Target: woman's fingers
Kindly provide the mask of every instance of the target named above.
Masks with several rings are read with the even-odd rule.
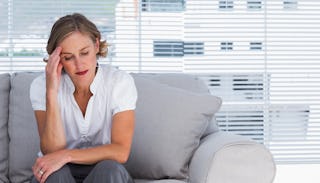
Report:
[[[38,158],[36,161],[35,165],[32,167],[33,173],[35,177],[38,181],[38,182],[43,183],[45,182],[49,175],[53,174],[52,173],[50,170],[50,167],[48,170],[48,168],[43,161],[42,158]]]
[[[49,154],[37,159],[32,169],[33,169],[33,172],[37,180],[41,183],[45,182],[50,175],[56,171],[60,169],[67,163],[65,160],[65,151],[59,151]]]
[[[60,56],[62,49],[61,47],[57,47],[49,57],[48,64],[47,62],[46,69],[46,81],[47,89],[57,92],[58,90],[61,74],[62,69],[62,65],[60,61]]]
[[[48,176],[52,174],[53,173],[49,170],[44,170],[42,173],[41,178],[40,176],[40,181],[38,182],[43,183],[47,180]]]
[[[44,174],[42,169],[40,169],[40,166],[38,162],[39,162],[39,158],[38,158],[35,164],[32,168],[33,173],[35,177],[38,181],[39,183],[41,180],[41,178],[43,174]]]
[[[60,56],[62,49],[61,47],[57,47],[54,51],[49,57],[48,65],[49,63],[49,65],[55,67],[53,68],[57,68],[58,65],[60,61]]]
[[[57,74],[60,75],[61,75],[61,72],[63,68],[63,66],[61,62],[59,62],[58,65],[57,70]]]

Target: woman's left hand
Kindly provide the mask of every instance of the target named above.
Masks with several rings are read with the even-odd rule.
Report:
[[[32,168],[34,176],[40,183],[44,183],[49,176],[54,172],[58,170],[64,166],[68,161],[67,150],[61,150],[46,155],[42,157],[37,158]]]

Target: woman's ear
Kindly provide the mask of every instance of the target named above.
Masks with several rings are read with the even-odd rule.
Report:
[[[96,54],[98,54],[100,49],[100,41],[97,37],[96,39],[95,46]]]

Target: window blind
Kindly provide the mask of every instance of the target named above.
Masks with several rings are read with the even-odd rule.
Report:
[[[320,29],[320,2],[316,0],[155,0],[110,0],[106,1],[94,0],[90,1],[80,0],[59,1],[43,0],[0,0],[0,72],[33,71],[44,69],[45,64],[41,61],[45,53],[45,47],[52,24],[61,16],[75,12],[83,13],[96,24],[109,44],[108,57],[98,62],[111,64],[129,72],[180,72],[197,75],[208,85],[212,94],[219,96],[223,99],[223,105],[216,118],[221,129],[233,133],[244,135],[266,145],[272,152],[277,163],[320,163]]]

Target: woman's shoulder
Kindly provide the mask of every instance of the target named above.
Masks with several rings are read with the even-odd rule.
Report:
[[[46,80],[44,72],[43,74],[42,72],[39,76],[35,77],[30,86],[30,97],[32,104],[34,108],[40,109],[39,106],[42,106],[41,109],[43,109],[43,103],[43,98],[45,98],[46,84]]]
[[[45,87],[46,82],[45,73],[41,73],[41,74],[34,78],[31,84],[31,87],[41,87],[39,88]]]
[[[104,76],[104,78],[107,78],[113,80],[111,81],[116,81],[120,79],[130,78],[131,77],[130,74],[129,74],[125,71],[113,66],[109,65],[102,65],[98,67],[101,68],[102,72],[102,73]]]

